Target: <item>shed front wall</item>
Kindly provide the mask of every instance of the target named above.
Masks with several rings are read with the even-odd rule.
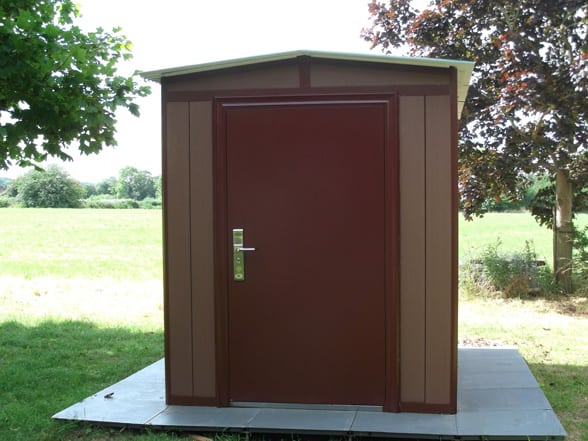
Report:
[[[274,94],[337,93],[371,90],[399,94],[400,206],[400,254],[399,369],[400,411],[455,413],[456,403],[456,326],[457,320],[456,295],[456,218],[457,214],[455,168],[456,132],[456,103],[455,74],[452,70],[430,69],[419,70],[416,75],[405,67],[389,75],[388,82],[381,66],[349,66],[336,63],[299,60],[298,64],[278,64],[246,71],[242,83],[240,77],[241,70],[176,79],[163,85],[164,101],[164,191],[166,374],[168,404],[224,405],[227,398],[218,361],[227,356],[216,344],[219,335],[226,331],[215,322],[215,300],[213,174],[213,101],[215,97]],[[335,87],[329,86],[328,78],[333,79]]]

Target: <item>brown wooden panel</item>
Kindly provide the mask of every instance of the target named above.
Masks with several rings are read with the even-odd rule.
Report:
[[[215,354],[214,289],[213,244],[212,146],[212,102],[207,102],[190,103],[190,171],[191,233],[192,307],[193,359],[193,397],[216,397]]]
[[[165,187],[164,197],[165,213],[166,293],[167,300],[166,321],[166,337],[167,341],[166,358],[167,367],[166,378],[168,382],[167,389],[168,401],[173,401],[173,396],[191,396],[193,388],[192,377],[192,321],[191,312],[192,308],[190,262],[190,216],[189,123],[189,103],[167,103],[165,111],[164,165]]]
[[[400,380],[401,402],[423,403],[425,398],[425,242],[425,116],[424,97],[400,97],[399,104],[400,174],[401,201],[400,210],[401,234],[400,238],[401,273],[400,352]]]
[[[258,66],[250,66],[224,71],[217,71],[200,74],[196,74],[191,77],[183,77],[180,82],[176,79],[169,79],[165,81],[168,92],[185,91],[197,91],[201,93],[208,90],[262,89],[273,88],[294,88],[299,86],[300,81],[298,66],[293,63],[283,64],[273,64]]]
[[[426,247],[427,251],[426,268],[426,403],[441,404],[449,403],[451,399],[452,357],[454,346],[452,339],[452,300],[453,278],[452,273],[454,266],[452,261],[453,237],[452,220],[454,216],[452,198],[453,193],[452,164],[451,108],[449,96],[441,97],[426,97]]]
[[[416,70],[412,68],[408,69],[402,66],[393,67],[389,65],[379,65],[371,67],[367,65],[354,65],[341,63],[313,62],[310,67],[312,87],[335,87],[358,86],[388,86],[417,85],[436,86],[449,84],[450,78],[448,71],[444,69],[425,68]]]

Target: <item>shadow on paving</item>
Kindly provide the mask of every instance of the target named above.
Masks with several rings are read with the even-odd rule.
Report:
[[[121,327],[113,328],[103,327],[91,322],[73,321],[45,321],[31,325],[12,321],[0,323],[0,436],[3,441],[18,440],[57,440],[70,438],[66,431],[73,429],[71,425],[62,425],[51,420],[51,416],[57,411],[142,368],[163,356],[163,333],[140,331]]]

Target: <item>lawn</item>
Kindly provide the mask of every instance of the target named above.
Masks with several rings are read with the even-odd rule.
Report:
[[[87,209],[48,209],[2,208],[0,212],[0,275],[29,279],[42,277],[61,278],[101,279],[105,278],[134,281],[151,280],[162,280],[161,254],[162,210],[129,210]]]
[[[472,221],[465,221],[463,216],[459,216],[459,253],[462,260],[479,254],[486,246],[495,244],[500,239],[502,249],[507,253],[520,252],[524,251],[526,242],[530,243],[534,248],[538,258],[544,260],[550,265],[552,261],[552,246],[553,242],[552,231],[539,225],[530,213],[524,212],[514,213],[489,213],[480,218],[476,218]],[[588,225],[588,214],[579,214],[575,220],[576,228],[582,228]]]
[[[187,437],[183,435],[101,428],[51,421],[51,415],[162,357],[163,353],[161,259],[161,212],[157,210],[53,210],[0,208],[0,440],[167,440]],[[478,344],[515,344],[526,359],[573,441],[588,440],[588,303],[586,297],[576,295],[563,299],[504,299],[497,297],[462,297],[460,304],[460,339]],[[537,226],[527,213],[492,214],[470,223],[460,222],[462,255],[471,254],[500,237],[506,250],[521,251],[526,240],[532,239],[539,255],[550,253],[551,233]],[[588,224],[588,216],[582,216],[579,222]]]

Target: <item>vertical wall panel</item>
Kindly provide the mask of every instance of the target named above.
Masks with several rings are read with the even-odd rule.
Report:
[[[193,327],[193,364],[194,386],[193,393],[195,397],[214,398],[216,394],[215,365],[214,283],[213,250],[213,197],[212,174],[212,103],[208,101],[190,103],[190,165],[191,179],[190,186],[191,208],[191,231],[192,287],[193,309],[192,313]]]
[[[452,180],[451,127],[451,109],[449,96],[431,96],[426,98],[426,275],[426,404],[448,404],[451,399],[451,365],[453,346],[451,339],[452,319],[452,272],[453,268],[452,255],[452,217],[452,198],[453,184]]]
[[[400,333],[400,379],[401,403],[423,403],[425,399],[425,324],[424,320],[425,306],[425,174],[424,97],[400,97],[399,122],[400,154],[400,225],[401,236],[400,243],[401,266]]]
[[[166,105],[164,164],[166,180],[165,185],[165,229],[167,301],[166,327],[168,347],[166,352],[168,371],[168,395],[177,396],[191,396],[193,387],[192,378],[191,282],[190,253],[190,213],[189,126],[189,103],[177,102]]]

